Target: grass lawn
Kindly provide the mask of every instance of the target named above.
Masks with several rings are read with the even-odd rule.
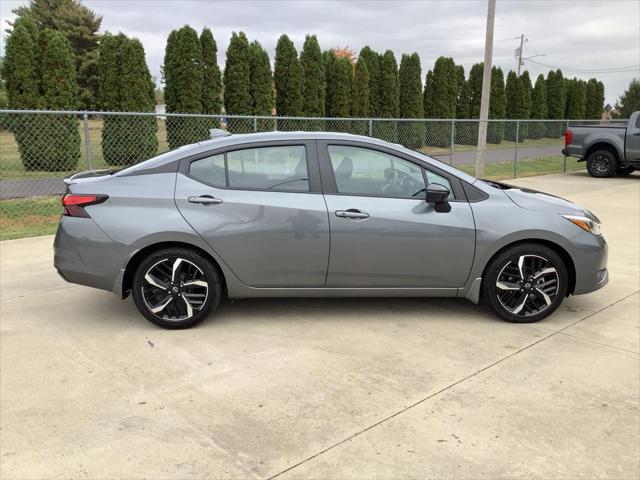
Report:
[[[545,147],[564,147],[564,137],[560,138],[552,138],[530,139],[518,143],[518,148]],[[449,147],[442,148],[438,147],[426,146],[419,149],[422,153],[429,155],[448,154],[450,151]],[[486,146],[487,150],[496,150],[509,149],[513,150],[515,147],[515,142],[506,140],[504,140],[499,144],[487,144]],[[473,151],[477,151],[477,145],[456,144],[454,146],[454,152]]]
[[[0,200],[0,240],[3,240],[35,236],[54,234],[62,211],[60,196],[52,196],[50,197],[39,197],[20,199]]]
[[[60,196],[56,196],[6,200],[0,200],[0,240],[54,234],[61,214]],[[525,160],[518,162],[517,177],[523,177],[563,172],[563,156],[558,156],[542,158]],[[487,164],[485,172],[485,178],[497,180],[513,179],[513,166],[511,162],[500,163]],[[584,170],[584,164],[571,159],[567,159],[567,171],[573,171]],[[464,165],[460,169],[474,176],[474,165]]]

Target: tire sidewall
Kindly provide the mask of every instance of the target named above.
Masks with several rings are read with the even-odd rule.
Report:
[[[601,150],[594,151],[590,154],[587,160],[587,168],[588,172],[592,177],[601,178],[607,178],[615,175],[617,170],[617,161],[615,156],[610,150]],[[602,155],[606,156],[609,162],[608,169],[604,172],[599,172],[594,169],[593,162],[597,156]]]
[[[183,329],[192,327],[204,321],[211,312],[218,306],[221,295],[221,285],[219,272],[212,262],[193,250],[182,248],[168,248],[153,253],[143,260],[136,270],[133,280],[132,295],[134,302],[139,311],[152,323],[166,329]],[[149,310],[142,296],[141,288],[144,282],[144,276],[151,266],[168,257],[178,257],[183,258],[197,265],[203,272],[209,287],[207,300],[201,309],[191,318],[179,321],[168,321],[157,317]]]
[[[486,270],[482,283],[483,300],[490,309],[504,320],[515,323],[531,323],[539,321],[549,316],[559,307],[567,293],[568,285],[568,270],[562,258],[551,248],[538,244],[522,244],[507,249],[492,259]],[[504,266],[521,255],[537,255],[546,259],[555,267],[558,273],[559,289],[551,305],[540,313],[526,317],[515,315],[505,309],[497,298],[497,289],[496,284],[498,275]]]

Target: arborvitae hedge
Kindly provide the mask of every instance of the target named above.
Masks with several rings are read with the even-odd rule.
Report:
[[[168,38],[165,54],[164,68],[165,78],[165,103],[167,113],[203,113],[202,98],[204,79],[202,48],[197,32],[191,26],[186,25],[180,29],[172,31]],[[209,134],[201,118],[193,117],[176,117],[168,116],[166,120],[167,138],[170,148],[177,148],[183,145],[197,142],[208,138]]]
[[[522,113],[523,115],[522,119],[528,119],[531,117],[532,97],[532,85],[530,77],[529,72],[525,70],[522,74],[521,78],[524,90],[524,101]],[[524,122],[520,127],[520,137],[521,141],[526,140],[529,136],[529,128],[531,124],[530,122]]]
[[[322,51],[322,56],[325,74],[325,116],[328,115],[329,110],[329,106],[331,102],[330,96],[331,92],[329,84],[330,84],[330,79],[332,64],[335,61],[336,57],[332,50]]]
[[[598,81],[594,78],[592,78],[587,81],[586,85],[586,89],[585,96],[586,94],[585,109],[585,119],[600,119],[602,112],[602,103],[598,103],[597,92],[597,87]]]
[[[562,72],[559,70],[549,72],[546,80],[547,102],[547,119],[563,119],[565,110],[566,96],[565,86]],[[546,127],[546,136],[550,138],[556,138],[561,137],[566,127],[563,122],[547,122]]]
[[[496,66],[492,67],[491,84],[491,92],[489,110],[489,119],[501,119],[505,118],[506,108],[506,98],[504,88],[504,75],[502,69]],[[498,144],[502,142],[504,135],[504,122],[489,122],[487,129],[487,143]]]
[[[628,119],[633,112],[640,110],[640,81],[637,79],[632,79],[627,89],[620,98],[616,106],[619,112],[619,117],[621,118]],[[599,87],[598,95],[601,95],[604,99],[604,86],[599,82],[601,89]]]
[[[417,53],[410,54],[412,55],[403,54],[401,61],[399,72],[399,110],[400,118],[413,119],[420,119],[424,117],[422,88],[420,59]],[[398,134],[400,143],[408,148],[417,149],[424,146],[425,138],[425,126],[423,122],[402,122],[399,126]]]
[[[252,101],[252,114],[260,116],[271,116],[274,105],[273,86],[273,81],[268,54],[258,41],[254,41],[249,45],[250,61],[250,89]],[[273,130],[273,121],[264,119],[261,119],[256,122],[257,131],[262,131]]]
[[[387,50],[382,57],[381,64],[380,93],[380,101],[378,115],[382,118],[398,118],[399,114],[399,84],[397,63],[394,55],[391,50]],[[374,136],[391,142],[397,142],[397,121],[380,121],[374,123]]]
[[[547,118],[547,106],[546,83],[543,75],[541,73],[537,78],[532,93],[531,118],[538,120]],[[531,122],[529,126],[528,138],[537,139],[544,137],[546,133],[546,124],[542,121]]]
[[[483,66],[482,62],[473,65],[469,72],[469,76],[466,83],[464,94],[461,90],[462,99],[466,97],[466,106],[461,108],[462,113],[458,114],[456,118],[462,118],[475,119],[479,118],[482,86]],[[478,134],[478,122],[457,122],[455,128],[456,129],[455,136],[456,143],[468,145],[476,145]]]
[[[101,109],[110,111],[155,112],[155,87],[145,60],[144,48],[138,39],[128,39],[122,32],[117,37],[106,33],[101,40],[98,68],[99,88],[98,100]],[[107,164],[117,166],[131,165],[154,156],[158,149],[157,126],[156,117],[138,116],[108,116],[104,117],[102,133],[102,146],[103,158]]]
[[[351,116],[351,103],[353,75],[353,70],[350,61],[345,57],[336,57],[331,63],[328,86],[329,108],[327,115],[332,118],[347,118]],[[347,121],[329,120],[327,126],[330,131],[339,131],[348,132],[351,126]]]
[[[585,118],[586,100],[586,82],[574,78],[572,79],[565,79],[566,98],[564,118],[569,119],[581,119]]]
[[[372,50],[369,46],[366,46],[361,49],[359,56],[366,63],[369,76],[369,117],[379,117],[380,101],[380,63],[381,59],[379,54]]]
[[[69,42],[62,33],[49,29],[40,32],[34,21],[29,16],[17,18],[13,29],[6,42],[3,74],[6,84],[9,107],[15,109],[47,109],[70,110],[76,109],[78,105],[78,92],[74,59]],[[77,168],[80,151],[80,138],[78,128],[78,121],[75,116],[31,115],[14,116],[7,122],[15,137],[25,170],[66,171]]]
[[[508,74],[505,89],[506,104],[505,115],[505,119],[526,119],[528,114],[525,102],[525,92],[522,77],[518,77],[515,71],[510,71]],[[523,130],[526,126],[526,122],[520,122],[518,130],[516,122],[506,122],[504,137],[508,140],[515,141],[517,136],[520,142],[524,140],[526,136]]]
[[[451,119],[455,117],[459,91],[459,73],[452,58],[440,57],[436,60],[432,76],[429,82],[429,90],[424,92],[427,99],[427,105],[430,109],[426,114],[427,118],[443,119]],[[426,143],[433,146],[444,147],[450,146],[451,140],[451,124],[448,122],[429,122],[427,126],[426,139]]]
[[[302,66],[298,58],[297,52],[294,45],[287,35],[282,35],[279,39],[276,48],[274,76],[276,91],[276,110],[278,116],[303,116],[304,101],[303,90],[304,78]],[[278,125],[279,130],[296,130],[300,128],[292,122],[285,120]]]
[[[216,115],[221,114],[222,100],[222,81],[220,69],[217,63],[217,45],[210,29],[205,26],[200,36],[200,42],[202,50],[203,65],[202,109],[202,113]],[[220,119],[207,119],[205,118],[201,120],[204,124],[204,129],[219,128],[220,124]]]
[[[224,72],[224,100],[225,112],[229,115],[251,115],[253,111],[253,102],[251,90],[249,41],[243,31],[238,34],[233,32],[226,54],[226,60]],[[227,126],[228,130],[235,133],[245,133],[253,130],[253,121],[248,119],[237,119],[229,118]]]
[[[366,118],[370,116],[370,96],[369,83],[370,79],[366,60],[360,56],[355,66],[352,96],[352,117],[357,118]],[[368,121],[365,120],[361,121],[354,120],[352,132],[361,135],[368,135]]]
[[[325,66],[322,53],[316,35],[307,35],[300,56],[300,61],[303,72],[303,115],[310,117],[321,117],[325,116],[325,99],[326,89]],[[305,128],[312,131],[324,129],[324,123],[322,120],[305,122]]]

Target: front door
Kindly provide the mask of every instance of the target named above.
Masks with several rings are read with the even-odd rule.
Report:
[[[475,229],[471,209],[466,199],[456,199],[450,182],[447,178],[408,160],[373,147],[319,142],[320,159],[323,163],[323,184],[336,183],[327,187],[334,192],[325,194],[331,230],[331,247],[326,287],[353,287],[457,288],[464,285],[472,265],[475,245]],[[433,206],[424,202],[426,182],[440,183],[451,191],[449,212],[436,212]],[[327,172],[331,174],[333,182],[324,180]]]
[[[219,153],[188,161],[188,165],[181,167],[177,179],[175,196],[177,206],[184,217],[233,271],[243,283],[256,287],[322,287],[325,283],[329,251],[329,229],[326,206],[319,187],[315,142],[303,142],[298,145],[264,145]]]

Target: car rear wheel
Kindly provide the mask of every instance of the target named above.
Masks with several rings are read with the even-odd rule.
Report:
[[[483,281],[483,297],[493,311],[506,321],[518,323],[530,323],[544,319],[557,309],[566,295],[568,284],[568,272],[563,260],[555,251],[543,245],[537,244],[522,244],[507,249],[491,261]]]
[[[594,177],[601,178],[611,177],[616,174],[617,166],[617,160],[615,154],[608,150],[601,149],[592,152],[586,160],[588,174]]]
[[[220,276],[216,267],[206,258],[194,251],[182,248],[169,248],[152,253],[139,265],[134,276],[132,294],[136,308],[151,322],[166,329],[182,329],[192,327],[202,322],[218,305],[221,294]]]

